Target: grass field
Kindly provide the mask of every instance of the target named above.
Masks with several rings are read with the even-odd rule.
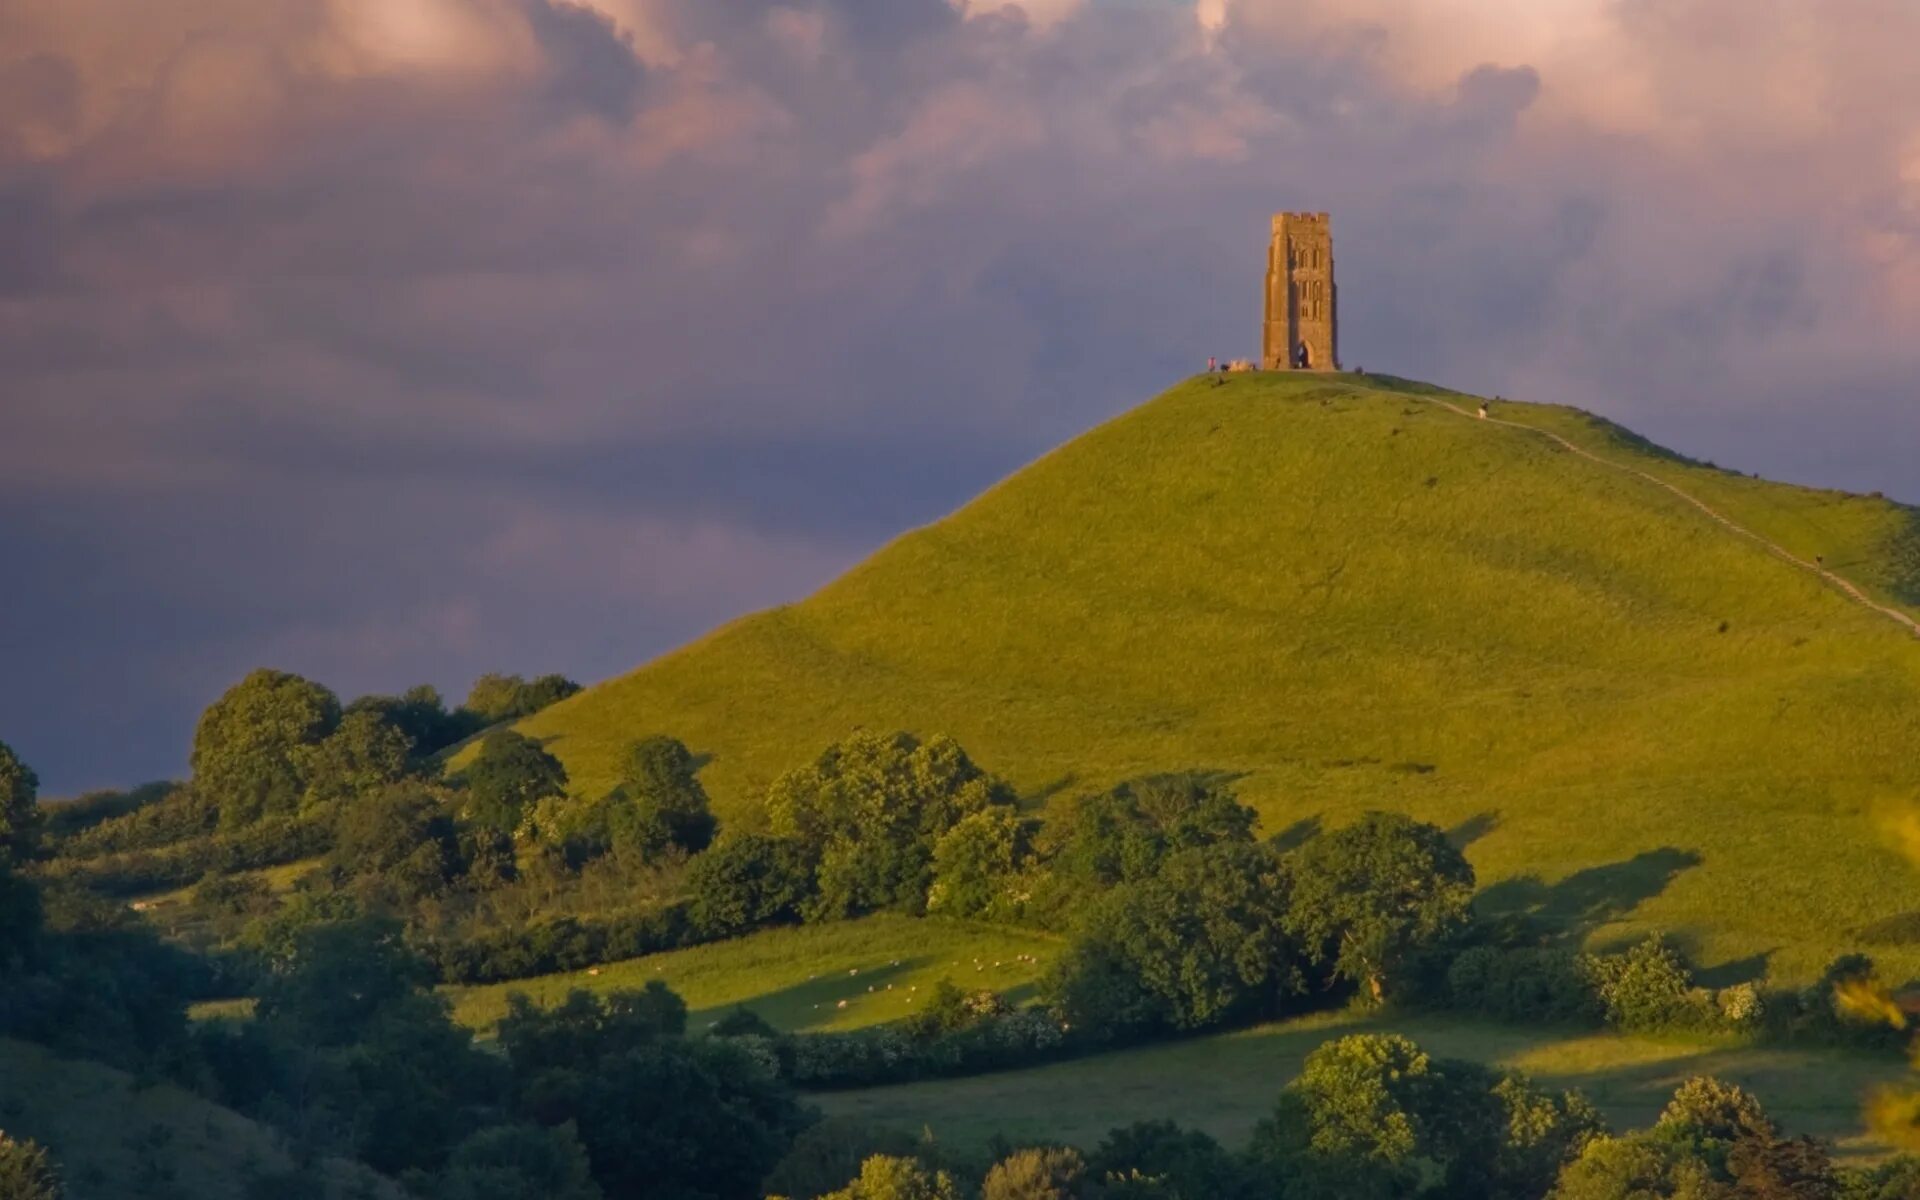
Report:
[[[599,992],[638,988],[655,979],[666,983],[689,1004],[689,1029],[696,1032],[735,1006],[745,1005],[783,1030],[848,1029],[908,1016],[930,987],[945,977],[966,988],[988,987],[1021,1000],[1060,945],[1057,940],[1035,932],[944,920],[878,916],[864,920],[766,931],[748,937],[605,965],[596,969],[492,985],[443,989],[453,1002],[457,1021],[487,1033],[505,1012],[507,994],[520,991],[544,1006],[559,1002],[573,988]]]
[[[1569,1033],[1430,1018],[1395,1018],[1329,1014],[1235,1033],[1122,1052],[1029,1070],[813,1096],[826,1112],[919,1133],[924,1130],[963,1154],[978,1152],[997,1136],[1016,1144],[1063,1142],[1091,1147],[1111,1128],[1144,1119],[1167,1118],[1204,1130],[1231,1146],[1241,1146],[1312,1050],[1327,1040],[1362,1030],[1402,1032],[1434,1055],[1463,1058],[1523,1070],[1544,1086],[1581,1088],[1618,1130],[1650,1124],[1680,1081],[1694,1074],[1712,1074],[1753,1089],[1772,1115],[1791,1131],[1835,1138],[1844,1156],[1861,1159],[1888,1151],[1865,1135],[1860,1116],[1863,1095],[1874,1085],[1906,1076],[1900,1059],[1768,1049],[1597,1033]]]
[[[1880,838],[1877,813],[1920,796],[1920,640],[1650,483],[1584,460],[1529,431],[1459,418],[1378,377],[1262,375],[1215,387],[1193,380],[1046,456],[944,521],[902,537],[808,600],[741,620],[626,676],[601,684],[522,723],[563,759],[582,793],[607,789],[618,750],[638,734],[670,732],[710,759],[702,776],[724,821],[753,826],[767,782],[857,727],[950,733],[1033,804],[1144,772],[1199,769],[1228,773],[1271,832],[1339,823],[1368,808],[1400,809],[1453,830],[1479,871],[1488,908],[1532,911],[1597,944],[1667,929],[1722,982],[1749,975],[1804,981],[1837,952],[1864,947],[1897,973],[1920,972],[1920,949],[1892,918],[1920,909],[1920,879]],[[1673,458],[1575,410],[1504,403],[1496,411],[1660,475],[1799,554],[1820,556],[1882,600],[1920,597],[1915,511],[1882,500],[1773,484]]]
[[[0,1039],[0,1130],[39,1141],[58,1159],[69,1200],[118,1200],[139,1196],[236,1197],[246,1195],[249,1181],[262,1174],[291,1170],[292,1161],[277,1133],[171,1085],[140,1086],[127,1074],[96,1063],[61,1058],[31,1043]],[[315,1168],[328,1197],[400,1200],[406,1194],[396,1185],[356,1164],[328,1159]]]

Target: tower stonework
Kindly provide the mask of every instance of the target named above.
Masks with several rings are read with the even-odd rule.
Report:
[[[1262,357],[1263,369],[1338,370],[1337,297],[1329,217],[1328,213],[1275,213],[1268,254]]]

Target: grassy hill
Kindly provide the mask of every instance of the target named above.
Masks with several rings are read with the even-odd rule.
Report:
[[[171,1085],[146,1086],[125,1073],[96,1063],[62,1058],[29,1043],[0,1038],[0,1130],[41,1142],[59,1162],[69,1200],[131,1200],[138,1197],[241,1197],[258,1178],[293,1168],[280,1136],[246,1118]],[[314,1168],[328,1197],[402,1200],[399,1186],[357,1164],[332,1159]]]
[[[518,991],[541,1005],[555,1005],[574,989],[598,992],[641,988],[654,979],[664,982],[688,1003],[690,1029],[697,1033],[735,1007],[744,1005],[782,1030],[833,1030],[857,1028],[910,1016],[934,985],[946,978],[967,989],[989,987],[1019,1002],[1031,995],[1034,982],[1058,951],[1060,939],[1035,931],[940,919],[878,915],[860,920],[767,930],[739,938],[577,971],[497,984],[441,989],[453,1002],[455,1020],[486,1034],[506,1012],[507,996]]]
[[[1871,1088],[1911,1078],[1897,1056],[1870,1056],[1584,1031],[1572,1032],[1426,1016],[1328,1014],[1018,1071],[814,1095],[825,1112],[917,1134],[925,1131],[961,1154],[983,1153],[999,1137],[1014,1145],[1060,1142],[1092,1148],[1112,1127],[1171,1116],[1232,1146],[1245,1145],[1257,1122],[1270,1114],[1280,1090],[1298,1074],[1307,1055],[1327,1041],[1356,1032],[1396,1032],[1410,1037],[1431,1053],[1523,1071],[1544,1087],[1579,1089],[1600,1107],[1616,1131],[1650,1126],[1681,1081],[1704,1073],[1748,1087],[1788,1132],[1834,1138],[1845,1159],[1882,1158],[1891,1148],[1865,1131],[1861,1099]]]
[[[766,783],[858,726],[951,733],[1034,803],[1145,772],[1194,769],[1229,773],[1272,833],[1338,823],[1367,808],[1399,809],[1453,829],[1480,873],[1487,907],[1537,911],[1598,942],[1666,928],[1721,974],[1806,978],[1834,953],[1861,945],[1902,971],[1920,969],[1920,876],[1883,845],[1876,814],[1920,791],[1920,642],[1904,627],[1621,465],[1668,482],[1796,556],[1817,557],[1883,604],[1920,599],[1920,526],[1914,511],[1882,500],[1768,483],[1685,461],[1574,409],[1499,403],[1494,416],[1551,431],[1606,460],[1592,462],[1533,430],[1462,418],[1435,400],[1473,401],[1383,377],[1261,375],[1190,381],[1042,458],[942,522],[902,537],[806,601],[749,617],[524,721],[566,764],[579,791],[603,791],[629,738],[668,731],[711,758],[702,775],[724,819],[752,825]]]

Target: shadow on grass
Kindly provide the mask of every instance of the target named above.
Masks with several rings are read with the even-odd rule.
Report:
[[[1447,832],[1448,840],[1458,849],[1463,850],[1486,836],[1499,826],[1499,811],[1485,811],[1468,818]]]
[[[1702,863],[1698,853],[1669,846],[1641,853],[1625,861],[1581,870],[1550,886],[1531,876],[1506,880],[1484,889],[1476,899],[1476,906],[1488,916],[1524,916],[1535,920],[1570,940],[1579,940],[1595,930],[1629,915],[1642,903],[1662,893],[1681,873]]]
[[[1322,832],[1323,822],[1322,817],[1318,814],[1295,821],[1268,839],[1270,844],[1275,850],[1284,853],[1295,849],[1316,837]]]

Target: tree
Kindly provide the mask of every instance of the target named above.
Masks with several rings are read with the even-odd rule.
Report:
[[[0,742],[0,867],[9,862],[22,862],[31,857],[37,846],[43,818],[37,804],[38,776],[5,742]]]
[[[205,711],[196,728],[191,758],[195,787],[219,805],[221,826],[229,829],[253,823],[264,815],[294,813],[307,786],[300,752],[329,736],[340,720],[340,706],[331,691],[293,674],[263,669],[252,672]]]
[[[432,981],[429,967],[403,943],[401,924],[384,917],[365,917],[312,924],[293,932],[289,954],[276,964],[258,990],[257,1016],[263,1021],[283,1026],[300,1042],[318,1047],[345,1046],[359,1040],[376,1016]]]
[[[633,743],[625,754],[619,789],[626,801],[610,813],[609,842],[617,849],[631,848],[649,858],[673,846],[695,854],[711,843],[715,826],[707,795],[696,777],[697,763],[686,746],[672,737],[654,736]]]
[[[962,817],[933,847],[933,883],[928,893],[927,911],[962,917],[1010,919],[1019,915],[1024,898],[1016,892],[1015,882],[1032,860],[1032,826],[1010,807],[998,805]]]
[[[1188,774],[1156,776],[1125,782],[1104,793],[1073,799],[1058,816],[1050,816],[1041,836],[1041,848],[1048,860],[1050,875],[1065,904],[1083,898],[1092,891],[1151,877],[1166,857],[1179,851],[1224,843],[1251,843],[1256,814],[1215,779]]]
[[[1117,889],[1092,911],[1071,952],[1051,972],[1044,988],[1065,1021],[1084,1029],[1098,1029],[1100,1020],[1119,1020],[1182,1029],[1198,1028],[1241,1015],[1273,1015],[1300,986],[1300,953],[1285,931],[1288,887],[1278,861],[1264,846],[1229,843],[1182,851],[1166,860],[1159,876]]]
[[[475,680],[462,710],[484,725],[529,715],[580,691],[580,685],[558,674],[545,675],[528,682],[520,676],[488,673]]]
[[[1020,1150],[1002,1159],[989,1170],[982,1184],[981,1200],[1072,1200],[1083,1193],[1083,1178],[1086,1174],[1085,1163],[1078,1151],[1069,1147],[1051,1147]]]
[[[1334,974],[1353,983],[1376,1004],[1385,997],[1389,982],[1413,955],[1459,933],[1467,924],[1474,885],[1473,869],[1439,829],[1399,814],[1372,812],[1351,825],[1309,841],[1292,855],[1294,888],[1288,925],[1296,935],[1330,961]]]
[[[39,892],[27,879],[21,877],[0,860],[0,980],[6,980],[31,957],[41,932],[43,913]]]
[[[838,918],[881,909],[922,910],[930,883],[933,846],[963,817],[995,805],[1010,805],[1014,798],[1005,784],[982,771],[951,738],[937,737],[923,743],[903,732],[890,735],[858,734],[828,748],[815,762],[784,774],[770,789],[767,806],[774,834],[796,839],[814,868],[818,889],[806,912],[810,919]]]
[[[802,1131],[763,1182],[762,1189],[768,1196],[802,1198],[819,1197],[835,1190],[860,1174],[863,1162],[876,1155],[913,1157],[930,1147],[903,1130],[871,1127],[849,1119],[829,1117]]]
[[[479,725],[469,714],[449,713],[438,689],[422,684],[408,689],[398,696],[376,695],[362,696],[347,706],[346,713],[368,712],[387,722],[406,737],[416,757],[431,755],[476,731]]]
[[[1125,1185],[1173,1200],[1232,1200],[1257,1194],[1246,1169],[1240,1160],[1204,1132],[1183,1129],[1169,1120],[1142,1121],[1110,1131],[1088,1160],[1088,1177],[1101,1182],[1108,1194]]]
[[[333,732],[318,744],[301,748],[296,754],[298,768],[307,782],[302,805],[304,809],[333,806],[398,781],[406,775],[413,748],[412,740],[383,715],[361,707],[346,712]]]
[[[394,899],[409,901],[442,893],[460,872],[459,840],[450,805],[452,799],[439,789],[421,782],[391,784],[344,805],[335,820],[335,840],[331,858],[342,871],[365,879],[378,879]]]
[[[0,1130],[0,1196],[8,1200],[60,1200],[63,1192],[55,1167],[45,1149],[31,1140],[15,1140]]]
[[[793,840],[750,834],[730,834],[691,860],[686,885],[691,896],[690,916],[698,929],[712,937],[728,937],[765,924],[796,919],[812,888],[812,876],[800,846]]]
[[[435,1200],[601,1200],[603,1193],[593,1179],[587,1157],[571,1124],[547,1128],[515,1124],[491,1126],[475,1132],[457,1145],[431,1193]]]
[[[533,806],[543,798],[564,794],[568,777],[561,763],[530,739],[509,730],[498,730],[485,736],[479,753],[466,772],[466,817],[475,824],[510,834],[518,830]]]
[[[534,1006],[523,993],[513,992],[508,995],[508,1014],[498,1023],[498,1042],[524,1081],[543,1071],[587,1069],[604,1056],[627,1052],[684,1034],[687,1015],[685,1002],[662,982],[655,979],[639,990],[621,990],[602,996],[579,989],[571,990],[562,1004],[546,1010]]]
[[[819,1200],[958,1200],[959,1192],[952,1177],[945,1170],[930,1170],[914,1158],[875,1154],[862,1164],[859,1175],[844,1188],[823,1196]]]
[[[1714,1182],[1706,1165],[1676,1152],[1674,1148],[1641,1135],[1625,1137],[1599,1137],[1588,1144],[1576,1159],[1564,1167],[1549,1200],[1723,1200],[1727,1193]]]

